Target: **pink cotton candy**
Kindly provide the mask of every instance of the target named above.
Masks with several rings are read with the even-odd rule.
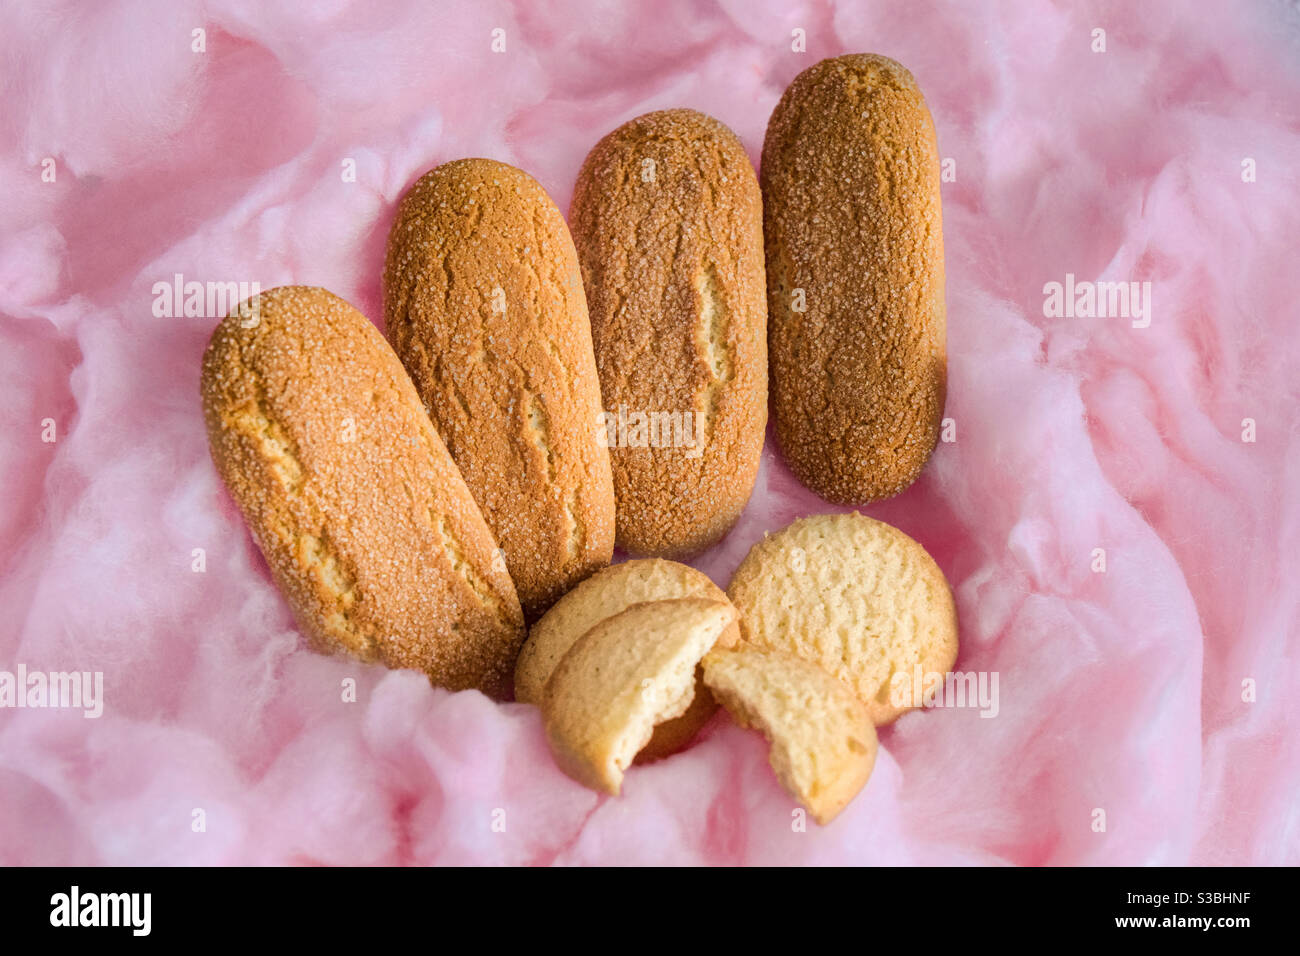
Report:
[[[15,11],[0,40],[0,183],[0,489],[0,670],[103,672],[103,716],[52,708],[0,709],[0,864],[219,864],[1186,864],[1300,864],[1300,604],[1294,579],[1300,556],[1300,315],[1300,18],[1287,3],[847,3],[338,3],[313,9],[242,2],[53,4]],[[486,156],[525,167],[566,210],[581,160],[603,134],[643,111],[700,108],[733,127],[757,162],[768,116],[788,81],[822,56],[879,52],[908,65],[926,94],[952,179],[943,183],[949,365],[948,436],[911,490],[861,510],[899,526],[927,547],[950,578],[961,618],[959,671],[998,675],[996,717],[967,706],[911,712],[880,732],[881,751],[869,786],[829,827],[806,824],[769,769],[765,741],[719,714],[690,751],[628,772],[620,799],[590,793],[554,767],[535,708],[433,689],[424,678],[309,651],[210,461],[198,400],[198,363],[217,316],[156,315],[155,284],[184,281],[323,284],[380,321],[383,248],[399,195],[426,169],[461,156]],[[796,484],[770,435],[752,501],[729,537],[692,562],[724,586],[752,543],[801,515],[835,510]],[[1149,281],[1149,318],[1046,316],[1045,284]]]

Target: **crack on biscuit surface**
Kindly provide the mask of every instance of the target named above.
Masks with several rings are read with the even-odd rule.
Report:
[[[570,492],[565,504],[565,510],[568,521],[567,550],[570,558],[577,558],[581,553],[585,537],[585,526],[582,520],[579,496],[577,489]]]
[[[282,428],[271,416],[264,392],[259,383],[256,389],[256,395],[252,406],[246,405],[234,412],[222,416],[223,424],[243,435],[255,444],[262,458],[290,494],[299,492],[303,481],[303,469],[292,442]]]
[[[297,557],[302,567],[312,575],[319,589],[329,595],[335,608],[324,616],[325,623],[336,640],[365,659],[371,659],[376,648],[371,627],[361,625],[355,618],[354,612],[361,598],[359,586],[353,574],[348,571],[332,544],[326,531],[322,528],[318,532],[301,531],[296,540]]]
[[[549,419],[536,393],[529,391],[527,395],[527,420],[532,441],[542,454],[545,463],[548,479],[553,485],[556,479],[556,466],[549,434]]]
[[[731,352],[727,340],[727,332],[730,318],[716,267],[711,261],[697,273],[694,285],[700,304],[697,328],[697,344],[711,380],[703,393],[704,437],[706,441],[711,437],[720,395],[734,377]]]
[[[285,552],[293,555],[300,566],[309,574],[319,598],[333,608],[321,614],[328,637],[365,659],[373,658],[375,642],[371,629],[355,619],[355,610],[362,597],[356,577],[346,566],[330,541],[320,509],[303,492],[306,481],[306,470],[300,461],[294,443],[273,416],[261,380],[255,379],[253,403],[222,416],[223,425],[253,441],[260,458],[287,493],[297,496],[306,515],[294,516],[290,522],[274,521],[268,530]]]
[[[482,604],[490,608],[500,622],[510,623],[505,609],[494,591],[475,569],[472,563],[466,558],[463,547],[451,528],[446,516],[430,510],[429,514],[440,540],[444,552],[454,572],[458,574],[474,592]]]

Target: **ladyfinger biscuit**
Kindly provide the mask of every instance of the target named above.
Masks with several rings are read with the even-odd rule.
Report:
[[[727,592],[740,612],[742,643],[757,649],[789,652],[817,665],[849,686],[864,702],[875,725],[889,723],[905,711],[921,705],[912,690],[930,674],[947,674],[957,658],[958,632],[954,600],[942,571],[921,545],[896,528],[856,513],[806,517],[757,543],[738,567]]]
[[[318,287],[280,287],[250,299],[217,326],[203,359],[201,396],[213,459],[303,630],[322,649],[348,651],[363,660],[425,671],[433,683],[455,690],[475,687],[494,697],[505,696],[524,631],[522,613],[509,574],[493,560],[495,541],[395,355],[370,321],[341,299]]]
[[[874,766],[878,738],[866,708],[850,689],[818,667],[789,654],[743,649],[735,650],[712,650],[702,662],[707,685],[741,726],[762,731],[771,744],[770,762],[783,786],[802,803],[822,826],[830,822],[866,784]]]
[[[611,560],[614,538],[614,502],[608,453],[593,430],[601,406],[585,300],[573,245],[561,214],[538,183],[519,169],[491,160],[469,159],[444,164],[423,176],[404,197],[389,238],[384,284],[385,314],[389,336],[498,541],[528,617],[536,617],[569,588]]]
[[[664,559],[637,559],[610,566],[592,575],[561,598],[532,626],[515,666],[515,700],[540,705],[551,674],[576,641],[597,624],[639,602],[691,597],[727,601],[726,595],[706,575],[689,566]],[[688,709],[681,715],[656,725],[652,739],[637,755],[637,762],[663,758],[687,746],[716,710],[716,704],[705,686],[699,673],[695,693]],[[739,626],[733,622],[719,637],[717,646],[730,647],[739,639]]]
[[[656,724],[684,713],[694,694],[696,667],[721,634],[736,618],[736,609],[728,602],[696,597],[637,604],[597,624],[574,644],[547,682],[542,707],[547,736],[560,768],[586,786],[615,795],[620,792],[623,773],[651,737]]]
[[[758,468],[767,418],[766,302],[762,243],[762,201],[752,167],[737,137],[720,122],[693,110],[677,109],[642,115],[608,134],[589,154],[578,177],[570,217],[588,299],[614,475],[618,546],[639,555],[680,556],[706,548],[729,530],[748,501]]]
[[[898,63],[880,56],[861,54],[824,60],[797,76],[770,117],[761,160],[769,305],[770,368],[777,439],[795,477],[821,497],[837,503],[863,503],[900,493],[916,478],[936,445],[946,393],[944,273],[938,152],[932,119],[912,75]]]

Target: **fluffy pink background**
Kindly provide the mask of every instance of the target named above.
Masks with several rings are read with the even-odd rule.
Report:
[[[1300,863],[1300,619],[1294,575],[1300,552],[1296,238],[1300,237],[1300,22],[1285,3],[683,3],[325,3],[314,12],[239,1],[7,4],[0,41],[0,372],[0,669],[103,670],[107,713],[0,710],[0,863]],[[759,738],[718,719],[692,751],[629,774],[622,799],[597,798],[553,768],[535,709],[432,689],[422,677],[307,652],[210,462],[197,401],[198,361],[216,318],[153,318],[151,285],[171,278],[322,284],[378,318],[383,244],[398,195],[427,168],[460,156],[490,156],[530,170],[565,210],[581,160],[600,135],[637,113],[694,106],[732,126],[757,162],[767,117],[788,80],[821,57],[856,51],[884,52],[911,67],[925,91],[958,180],[944,185],[951,415],[959,430],[905,495],[867,510],[923,541],[947,572],[960,605],[961,669],[999,672],[1000,715],[984,720],[972,709],[911,713],[887,731],[870,786],[832,826],[797,834]],[[794,483],[770,441],[754,497],[737,529],[697,564],[722,584],[762,532],[829,508]],[[1078,278],[1152,281],[1154,321],[1043,318],[1043,283]],[[343,678],[358,679],[359,703],[340,702]],[[492,28],[506,28],[507,53],[489,52]],[[191,52],[191,29],[207,28],[207,53]],[[807,30],[807,53],[790,52],[792,28]],[[1108,52],[1091,52],[1092,28],[1106,28]],[[191,549],[206,549],[207,573],[191,572]],[[57,443],[40,441],[42,419],[57,420]],[[1257,160],[1258,182],[1241,181],[1242,158]],[[57,160],[57,182],[41,182],[42,158]],[[1107,573],[1089,570],[1095,547],[1107,550]],[[207,832],[191,832],[192,809],[206,810]],[[1256,420],[1258,441],[1241,441],[1243,418]],[[1107,811],[1107,833],[1093,832],[1093,808]],[[342,182],[343,159],[356,160],[357,182]],[[506,833],[491,832],[494,809],[506,810]]]

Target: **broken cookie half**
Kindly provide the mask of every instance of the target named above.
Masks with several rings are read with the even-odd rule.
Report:
[[[703,658],[704,680],[716,698],[741,726],[760,730],[771,743],[769,760],[782,784],[823,826],[836,816],[865,785],[873,769],[878,741],[868,710],[848,686],[815,665],[784,652],[756,650],[743,645],[736,650],[716,649]]]
[[[731,603],[705,597],[637,603],[591,627],[567,652],[546,683],[542,707],[547,736],[560,768],[567,774],[588,787],[616,795],[620,792],[624,771],[652,736],[656,725],[684,714],[694,698],[696,666],[738,615]]]

